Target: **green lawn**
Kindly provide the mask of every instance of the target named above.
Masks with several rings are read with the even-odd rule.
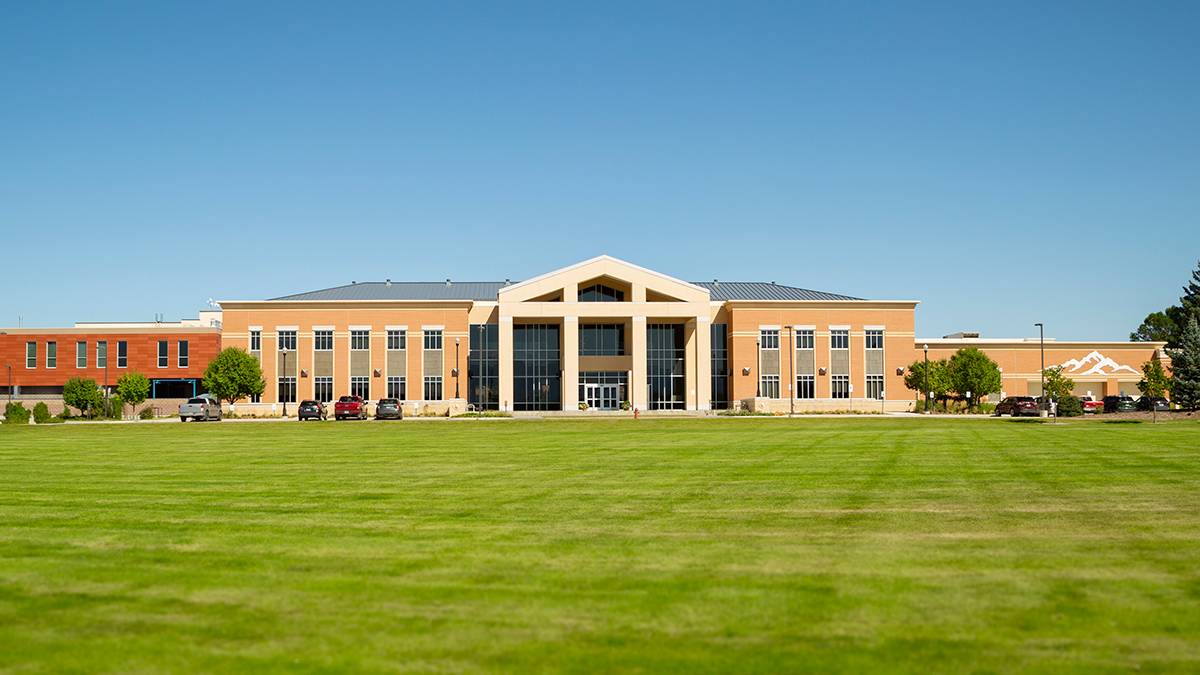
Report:
[[[1081,422],[1056,426],[1006,420],[752,419],[687,420],[373,422],[78,425],[0,428],[0,673],[394,672],[616,673],[948,672],[1194,672],[1200,668],[1200,425]]]

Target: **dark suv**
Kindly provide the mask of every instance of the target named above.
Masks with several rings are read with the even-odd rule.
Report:
[[[1136,406],[1139,411],[1150,411],[1154,410],[1161,411],[1166,411],[1170,410],[1170,405],[1166,398],[1160,397],[1155,397],[1143,396],[1137,399]]]
[[[1135,400],[1129,396],[1110,395],[1103,398],[1104,406],[1104,412],[1108,413],[1126,411],[1135,411],[1137,407]]]
[[[1023,415],[1038,416],[1038,410],[1037,404],[1034,398],[1029,396],[1011,396],[1006,398],[996,406],[995,413],[997,416],[1008,414],[1013,417],[1017,417]]]
[[[327,419],[327,411],[326,406],[322,402],[315,400],[304,400],[299,404],[298,413],[298,418],[301,422],[306,419],[314,419],[321,421]]]

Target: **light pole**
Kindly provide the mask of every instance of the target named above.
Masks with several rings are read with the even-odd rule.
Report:
[[[1044,352],[1044,327],[1042,323],[1036,323],[1035,326],[1039,327],[1040,337],[1041,367],[1040,376],[1041,374],[1041,395],[1042,401],[1039,405],[1039,410],[1043,410],[1047,399],[1045,390],[1044,389],[1044,373],[1045,369]]]
[[[929,347],[927,343],[923,345],[925,362],[924,375],[924,387],[926,395],[925,414],[930,414],[930,396],[928,372],[929,361],[928,360],[928,351]]]
[[[784,326],[784,329],[788,331],[789,337],[790,354],[789,358],[790,368],[789,392],[790,404],[790,414],[794,416],[794,391],[793,387],[795,382],[794,355],[794,346],[795,336],[791,326]]]
[[[6,364],[6,368],[8,369],[8,401],[11,406],[12,400],[12,393],[11,369],[11,365]]]
[[[761,336],[756,338],[757,364],[757,371],[755,375],[758,381],[756,392],[757,397],[762,397],[762,390],[761,386],[762,382],[761,377]]]
[[[288,395],[287,394],[287,366],[286,366],[288,350],[285,346],[281,351],[283,358],[283,373],[284,387],[281,387],[279,393],[283,407],[282,412],[283,419],[287,417],[287,411],[286,407]]]
[[[455,399],[460,398],[459,381],[460,380],[459,373],[460,366],[459,361],[459,344],[460,340],[457,336],[455,339],[456,353],[454,375],[456,383]]]

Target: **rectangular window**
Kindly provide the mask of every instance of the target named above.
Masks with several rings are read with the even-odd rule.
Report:
[[[57,368],[57,342],[51,341],[46,343],[46,368]]]
[[[168,341],[162,340],[164,341],[158,341],[158,368],[167,368],[169,364],[168,349]]]
[[[331,402],[333,398],[333,378],[328,376],[319,376],[314,378],[314,396],[316,400],[325,403]]]
[[[831,349],[849,349],[849,330],[831,330]]]
[[[369,349],[369,331],[363,330],[351,330],[351,350],[364,351]]]
[[[97,341],[96,358],[96,367],[102,369],[107,368],[107,341]]]
[[[426,351],[436,351],[442,349],[443,339],[443,331],[439,330],[424,331],[423,342],[423,349]]]
[[[126,368],[128,364],[128,345],[127,341],[118,341],[117,368]]]
[[[189,345],[188,341],[178,341],[178,368],[187,368],[189,361]]]
[[[387,330],[387,350],[391,351],[406,350],[406,331],[402,330]]]
[[[814,375],[798,375],[796,384],[797,392],[796,397],[802,399],[811,399],[815,398],[814,379]]]
[[[442,400],[442,377],[438,376],[424,376],[424,400],[431,401]]]
[[[679,324],[647,324],[647,382],[649,389],[648,408],[653,410],[662,409],[685,409],[686,405],[685,393],[686,377],[685,361],[686,343],[684,326]]]
[[[279,393],[279,402],[294,403],[296,400],[296,377],[278,377]]]
[[[76,346],[76,369],[83,369],[87,368],[87,341],[77,341]]]
[[[369,400],[369,390],[370,378],[366,376],[351,376],[351,395],[360,396],[364,402]]]
[[[37,357],[37,343],[32,341],[26,343],[26,369],[36,369]]]
[[[865,349],[883,349],[883,330],[865,330]]]
[[[625,356],[625,324],[579,324],[579,356]]]
[[[796,349],[801,350],[813,350],[815,345],[814,330],[810,329],[796,329]]]
[[[284,350],[295,351],[297,347],[297,331],[287,330],[285,331],[279,331],[277,336],[278,344],[278,350]]]
[[[518,411],[551,410],[561,409],[561,330],[559,324],[519,324],[513,326],[513,408]]]
[[[764,350],[779,350],[779,330],[761,330],[760,339],[760,347]]]
[[[250,344],[249,348],[251,352],[257,351],[261,351],[261,331],[250,331]]]
[[[333,331],[329,330],[319,330],[314,332],[314,349],[317,351],[331,351],[333,348]]]
[[[776,374],[774,375],[767,375],[763,374],[760,379],[760,396],[768,398],[780,398],[780,376]]]
[[[469,328],[468,363],[468,403],[475,405],[477,410],[481,408],[495,410],[499,408],[499,384],[498,373],[499,369],[498,324],[471,324]]]
[[[866,375],[866,398],[874,400],[882,399],[884,391],[884,380],[883,375]]]
[[[849,375],[831,375],[831,397],[835,399],[846,399],[850,398],[849,381]]]
[[[402,401],[406,400],[406,384],[405,377],[401,376],[388,376],[387,381],[387,397],[397,399]]]
[[[711,387],[710,392],[712,409],[727,409],[729,405],[729,393],[728,382],[729,358],[727,324],[710,324],[710,336],[711,354],[710,361]]]

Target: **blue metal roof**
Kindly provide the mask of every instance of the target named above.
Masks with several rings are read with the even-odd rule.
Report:
[[[820,301],[844,301],[863,300],[859,298],[764,282],[692,282],[710,291],[711,299],[717,301],[744,300]]]
[[[497,301],[499,290],[510,284],[505,282],[373,282],[364,282],[270,299],[276,301],[426,301],[450,300]],[[863,299],[765,282],[692,282],[709,291],[712,300],[721,301],[739,300],[794,301],[849,301]]]

